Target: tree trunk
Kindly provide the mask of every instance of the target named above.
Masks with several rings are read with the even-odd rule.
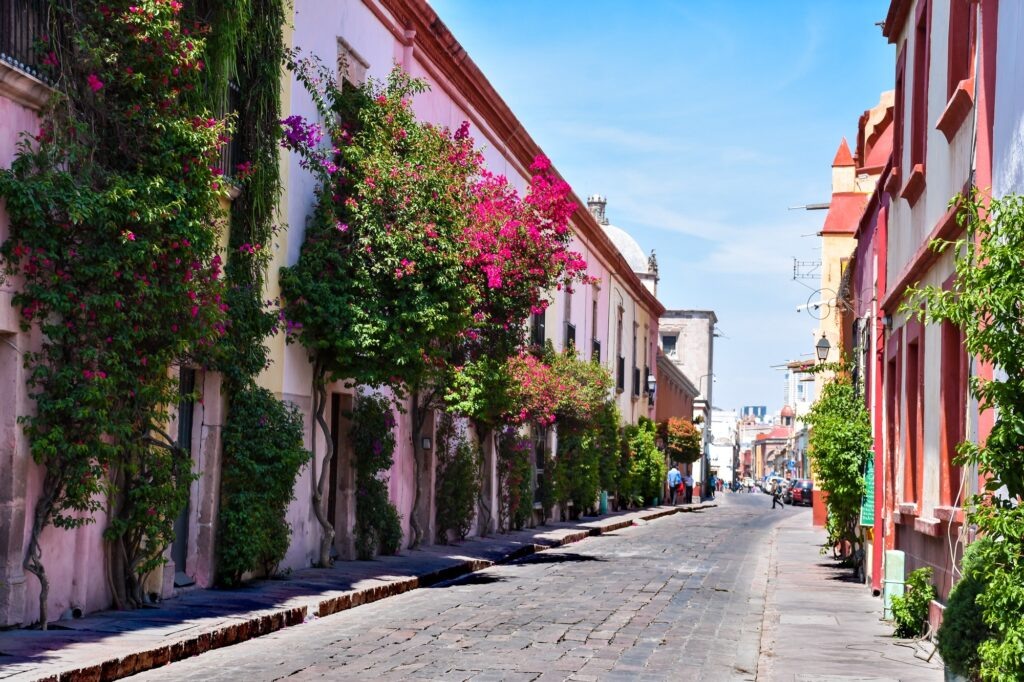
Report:
[[[324,416],[327,399],[326,380],[326,371],[319,359],[314,361],[312,407],[316,423],[320,428],[325,438],[325,452],[319,476],[317,474],[316,437],[314,425],[311,441],[311,461],[313,485],[312,501],[314,514],[323,531],[320,546],[319,566],[327,568],[332,564],[330,553],[336,532],[328,519],[323,507],[324,493],[329,477],[330,466],[335,454],[335,450],[331,430]]]
[[[420,489],[423,472],[422,454],[420,440],[420,434],[426,418],[427,411],[426,407],[420,404],[420,395],[418,389],[412,389],[411,394],[411,410],[412,432],[411,436],[414,459],[414,497],[410,519],[410,537],[408,549],[417,549],[422,541],[423,531],[419,517],[420,513],[421,499]]]
[[[492,514],[489,497],[490,486],[486,484],[485,476],[490,476],[487,465],[487,454],[486,450],[489,439],[492,434],[492,430],[480,421],[474,420],[473,425],[479,442],[482,461],[480,468],[480,483],[478,495],[478,532],[480,537],[487,537],[490,533]]]
[[[43,630],[48,630],[48,621],[47,604],[49,589],[49,583],[42,560],[42,552],[39,540],[41,532],[48,524],[53,511],[53,505],[57,490],[61,487],[59,474],[52,474],[48,468],[44,481],[43,489],[38,498],[34,514],[32,530],[26,556],[23,563],[24,569],[34,575],[40,581],[39,610],[39,627]]]

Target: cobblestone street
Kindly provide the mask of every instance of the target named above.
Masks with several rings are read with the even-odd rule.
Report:
[[[767,495],[736,495],[716,509],[677,515],[537,555],[512,564],[494,567],[455,582],[419,590],[208,654],[142,675],[143,680],[189,680],[348,679],[589,679],[710,680],[753,679],[759,646],[767,565],[767,546],[774,524],[800,511],[771,512]]]

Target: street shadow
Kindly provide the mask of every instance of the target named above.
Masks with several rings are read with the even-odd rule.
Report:
[[[508,581],[503,577],[492,573],[476,572],[464,576],[440,582],[426,586],[427,589],[448,588],[455,588],[465,586],[485,585]]]
[[[827,579],[838,582],[854,584],[861,584],[862,582],[858,577],[854,568],[839,561],[825,561],[817,564],[818,567],[825,569],[828,573]]]
[[[511,565],[542,564],[568,563],[587,562],[603,562],[606,560],[596,556],[573,553],[543,552],[514,561]]]

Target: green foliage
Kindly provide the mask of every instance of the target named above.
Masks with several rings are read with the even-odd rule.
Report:
[[[988,630],[978,649],[980,677],[985,680],[1024,680],[1024,510],[1005,504],[1005,499],[1019,499],[1024,493],[1024,336],[1021,332],[1022,304],[1024,300],[1024,263],[1019,255],[1024,251],[1024,197],[1014,195],[988,200],[974,188],[968,196],[954,199],[959,206],[958,221],[965,231],[957,241],[936,240],[931,246],[937,251],[954,253],[956,277],[950,290],[932,286],[912,290],[906,310],[928,323],[950,322],[963,330],[965,351],[982,362],[1001,369],[991,381],[972,376],[971,390],[982,410],[992,410],[997,418],[984,443],[966,442],[959,445],[960,463],[977,466],[979,473],[987,478],[986,489],[971,501],[968,521],[992,541],[977,547],[977,563],[971,570],[981,588],[974,601]],[[1005,485],[1005,494],[1001,498],[995,493]],[[976,586],[963,588],[969,594]]]
[[[953,588],[946,602],[942,624],[937,634],[938,650],[946,667],[969,680],[979,677],[981,662],[979,648],[991,635],[991,630],[985,623],[983,610],[978,607],[977,598],[986,591],[988,580],[986,573],[987,565],[998,565],[992,555],[1001,553],[1001,548],[995,546],[990,537],[983,537],[965,548],[961,570],[961,578]],[[1006,558],[998,557],[996,561]]]
[[[928,616],[929,604],[936,597],[935,589],[931,581],[933,572],[929,566],[913,570],[907,578],[905,594],[892,596],[892,610],[896,628],[893,636],[904,638],[917,637],[923,633]]]
[[[304,61],[294,65],[297,77],[313,95],[336,152],[331,159],[318,158],[306,142],[292,143],[309,167],[321,173],[322,181],[297,264],[281,269],[280,280],[290,339],[299,341],[315,356],[328,377],[402,390],[449,355],[449,342],[469,327],[469,304],[462,280],[461,239],[468,219],[465,210],[472,164],[461,162],[464,145],[446,130],[416,121],[410,100],[428,87],[396,67],[384,84],[371,79],[361,86],[337,89],[333,72]],[[289,140],[303,135],[292,133]]]
[[[572,502],[575,514],[583,514],[593,508],[602,489],[614,490],[617,483],[617,460],[619,453],[618,414],[616,405],[605,398],[599,405],[590,409],[591,418],[585,423],[570,421],[559,426],[558,453],[556,464],[556,495],[560,503]]]
[[[372,559],[377,553],[387,555],[398,553],[402,538],[400,515],[390,502],[386,478],[381,475],[392,466],[395,444],[394,429],[396,424],[390,401],[380,396],[360,396],[353,411],[350,435],[355,460],[356,476],[356,510],[355,541],[357,558],[365,560]]]
[[[51,77],[58,85],[36,138],[24,140],[10,169],[0,171],[0,192],[12,222],[9,237],[0,248],[5,272],[22,276],[14,302],[21,310],[23,327],[41,332],[41,349],[24,355],[35,411],[22,417],[35,460],[47,468],[42,495],[34,521],[26,567],[45,583],[37,534],[49,523],[68,528],[91,522],[107,495],[112,516],[104,537],[113,544],[109,566],[116,605],[129,608],[142,602],[141,576],[161,561],[191,476],[185,454],[161,428],[169,422],[168,407],[179,399],[173,365],[204,353],[223,333],[224,308],[217,243],[221,227],[219,201],[226,189],[217,173],[218,150],[227,126],[181,96],[198,85],[204,41],[201,35],[185,37],[175,2],[53,2],[49,20]]]
[[[472,526],[476,501],[480,485],[479,462],[482,458],[478,444],[466,438],[465,433],[459,432],[451,416],[443,415],[436,432],[437,472],[436,493],[436,519],[437,539],[440,544],[446,544],[449,531],[454,531],[459,540],[465,540]]]
[[[234,38],[231,50],[237,47],[238,119],[232,141],[240,156],[231,172],[233,181],[242,190],[231,205],[228,258],[225,269],[226,290],[225,297],[229,308],[226,335],[219,345],[212,364],[224,374],[229,389],[242,388],[267,366],[269,357],[264,338],[277,331],[278,314],[263,299],[266,274],[271,258],[271,246],[275,232],[274,221],[281,189],[279,166],[280,112],[280,70],[285,57],[282,33],[285,23],[285,0],[232,0],[213,4],[224,20],[215,33],[215,47],[223,49],[225,34]],[[222,61],[216,54],[209,54],[214,67]],[[219,88],[216,93],[226,92],[226,83]],[[231,25],[236,18],[240,26]]]
[[[266,575],[271,575],[289,547],[290,529],[285,519],[287,508],[292,499],[295,479],[310,455],[302,444],[303,418],[296,406],[284,404],[266,389],[252,387],[232,393],[228,407],[229,415],[222,434],[223,456],[220,509],[219,513],[217,570],[219,582],[228,586],[239,584],[244,574],[262,569]]]
[[[826,503],[828,510],[827,530],[829,547],[848,541],[851,545],[859,544],[858,526],[861,501],[865,491],[863,473],[868,460],[872,455],[872,437],[869,417],[863,400],[856,394],[848,373],[840,366],[840,371],[824,385],[821,395],[804,419],[811,428],[809,439],[809,451],[816,484],[820,489],[828,492]]]
[[[500,527],[505,530],[521,530],[529,521],[532,514],[532,480],[531,449],[529,439],[521,437],[514,428],[508,427],[499,433],[497,439],[499,502],[499,519]]]
[[[702,432],[695,427],[691,421],[681,418],[671,418],[659,425],[659,429],[663,436],[666,446],[666,453],[672,462],[686,463],[696,462],[702,456]]]
[[[599,457],[599,486],[601,490],[614,491],[618,488],[619,458],[620,454],[619,433],[620,415],[615,401],[607,400],[593,418],[592,423],[592,429],[593,447],[597,450]]]
[[[630,454],[630,472],[629,479],[631,483],[630,496],[633,500],[638,500],[642,504],[650,504],[656,497],[660,497],[667,472],[664,456],[656,447],[656,427],[651,420],[641,417],[637,426],[632,428],[627,427],[627,441]]]

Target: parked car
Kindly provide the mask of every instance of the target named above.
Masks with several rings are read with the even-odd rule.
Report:
[[[812,498],[813,482],[809,479],[799,479],[795,481],[791,487],[792,505],[812,506]]]

